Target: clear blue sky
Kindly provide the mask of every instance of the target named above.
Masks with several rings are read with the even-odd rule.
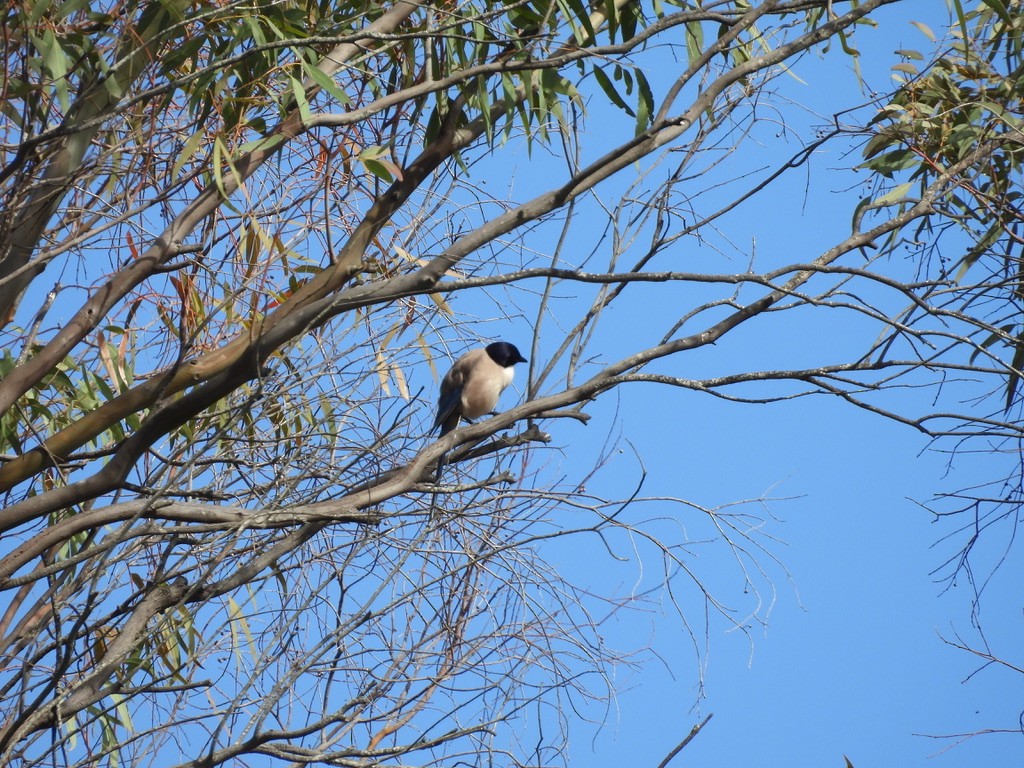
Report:
[[[754,628],[749,638],[718,625],[710,634],[704,699],[694,711],[694,661],[690,643],[669,611],[650,620],[651,644],[675,672],[674,680],[657,661],[638,674],[625,673],[612,728],[602,733],[589,760],[590,743],[575,744],[581,763],[600,765],[653,765],[702,714],[715,713],[710,725],[678,760],[678,765],[841,765],[844,753],[857,765],[1019,766],[1022,746],[1019,736],[984,736],[928,760],[947,743],[913,735],[953,733],[996,726],[1012,728],[1024,687],[1019,679],[992,669],[961,685],[977,664],[940,641],[958,630],[975,639],[968,622],[969,592],[961,586],[945,595],[928,573],[941,562],[940,550],[930,548],[943,530],[907,498],[926,498],[940,482],[944,461],[934,454],[919,454],[925,442],[904,428],[825,400],[748,407],[700,402],[694,396],[657,395],[664,405],[683,414],[676,427],[656,418],[638,400],[625,402],[622,410],[652,479],[648,492],[683,495],[695,501],[800,495],[769,505],[780,520],[767,519],[768,532],[785,543],[769,547],[789,567],[792,585],[774,570],[779,593],[765,630]],[[985,628],[997,647],[1014,651],[1019,633],[1019,556],[998,571],[998,588],[986,597]],[[721,577],[711,584],[725,599],[738,595],[741,583]],[[700,612],[702,604],[691,596],[693,611]]]

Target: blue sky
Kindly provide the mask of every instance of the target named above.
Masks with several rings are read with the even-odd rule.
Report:
[[[955,733],[996,726],[1011,727],[1023,687],[1018,679],[994,670],[961,684],[978,664],[941,642],[939,634],[969,633],[969,591],[961,586],[945,594],[929,573],[942,560],[933,545],[941,530],[909,498],[926,498],[944,473],[941,457],[921,452],[923,440],[905,429],[832,402],[807,400],[793,404],[747,407],[703,405],[683,420],[689,445],[673,452],[669,447],[679,432],[657,427],[641,407],[625,406],[622,419],[648,425],[635,431],[654,486],[699,500],[732,492],[740,499],[759,495],[800,496],[770,504],[779,521],[769,521],[769,531],[785,543],[772,548],[789,569],[793,583],[778,579],[779,596],[764,630],[753,628],[750,638],[719,628],[711,633],[703,701],[694,710],[693,655],[688,642],[668,616],[653,630],[654,649],[674,662],[675,680],[657,663],[629,680],[629,689],[618,697],[618,724],[599,738],[593,757],[598,765],[654,764],[702,714],[715,713],[710,725],[678,760],[680,765],[842,765],[843,753],[856,765],[1019,765],[1020,737],[985,736],[933,757],[947,743],[913,735]],[[1021,621],[1012,615],[1014,562],[998,572],[999,590],[987,597],[986,629],[999,648],[1011,649]],[[579,744],[580,758],[591,746]]]

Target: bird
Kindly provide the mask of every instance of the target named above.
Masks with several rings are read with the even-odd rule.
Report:
[[[460,420],[471,421],[493,411],[502,392],[514,379],[514,364],[528,362],[513,344],[503,341],[496,341],[483,348],[474,349],[460,357],[442,379],[434,428],[440,427],[442,437],[459,426]]]

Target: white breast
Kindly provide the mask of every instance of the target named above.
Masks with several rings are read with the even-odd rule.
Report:
[[[474,369],[463,387],[461,402],[463,415],[469,419],[476,419],[494,410],[502,391],[509,386],[514,377],[514,371],[512,367],[503,367],[489,361],[482,362]]]

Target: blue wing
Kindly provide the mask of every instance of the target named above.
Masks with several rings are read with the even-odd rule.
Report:
[[[441,427],[441,436],[458,427],[459,415],[459,407],[463,388],[459,386],[447,391],[442,391],[438,403],[438,409],[434,424],[434,429]]]

